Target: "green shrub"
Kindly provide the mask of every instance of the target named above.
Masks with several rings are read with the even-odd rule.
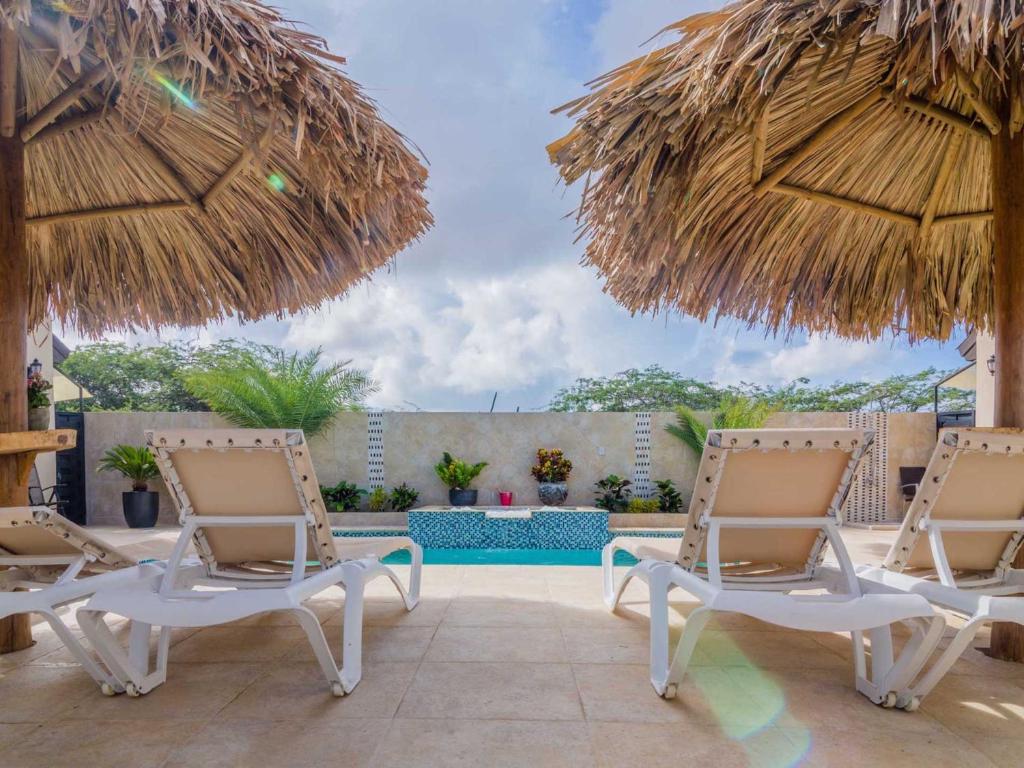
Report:
[[[154,458],[146,447],[121,444],[108,449],[101,459],[97,467],[97,472],[110,471],[117,472],[132,482],[132,488],[136,491],[148,491],[148,481],[159,476],[159,470]]]
[[[358,487],[343,480],[333,487],[320,486],[322,498],[327,506],[337,512],[348,512],[357,510],[359,506],[361,497],[367,494],[366,490]]]
[[[372,512],[383,512],[387,507],[389,496],[386,490],[382,487],[378,487],[369,493],[367,500],[369,510]]]
[[[631,481],[624,479],[613,474],[595,483],[595,506],[613,513],[625,511],[627,505],[630,492]]]
[[[626,511],[630,513],[647,514],[660,512],[659,499],[655,498],[648,499],[634,498],[629,500]]]
[[[468,489],[473,481],[482,471],[488,465],[486,461],[474,464],[470,464],[460,459],[454,458],[447,450],[443,455],[442,461],[435,466],[435,471],[440,480],[451,490],[463,490]]]
[[[414,507],[419,497],[419,492],[415,489],[403,482],[400,486],[393,488],[390,497],[390,505],[393,511],[398,512],[405,512]]]
[[[658,490],[657,500],[659,504],[658,512],[667,513],[677,513],[681,511],[683,501],[681,495],[675,487],[673,480],[667,479],[658,481],[655,483]]]

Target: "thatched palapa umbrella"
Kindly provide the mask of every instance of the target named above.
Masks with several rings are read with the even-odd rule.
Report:
[[[690,17],[670,27],[680,38],[596,80],[591,94],[562,107],[578,119],[571,132],[548,148],[566,181],[588,178],[580,210],[587,260],[598,267],[612,296],[634,311],[680,310],[702,319],[725,314],[784,333],[796,328],[868,339],[893,330],[911,339],[946,338],[957,323],[996,331],[996,425],[1024,427],[1024,4],[1021,0],[742,0],[720,10]],[[1002,629],[992,642],[998,654],[1024,660],[1024,634]]]
[[[322,40],[284,22],[277,13],[251,0],[1,0],[0,5],[0,434],[26,429],[25,353],[27,328],[50,314],[91,334],[119,328],[152,328],[166,324],[197,324],[231,315],[247,320],[310,306],[338,295],[422,233],[431,222],[423,194],[426,172],[399,134],[387,124],[358,86],[330,64],[343,61],[327,52]],[[15,455],[0,452],[0,506],[25,503],[24,474]]]

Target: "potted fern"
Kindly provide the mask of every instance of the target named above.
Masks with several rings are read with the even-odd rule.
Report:
[[[123,512],[127,525],[131,528],[149,528],[155,526],[159,511],[159,496],[157,492],[148,490],[148,482],[159,476],[159,471],[153,456],[145,447],[121,444],[109,449],[101,459],[97,468],[98,472],[110,471],[118,473],[132,482],[132,490],[123,492],[122,499]]]
[[[447,450],[443,455],[442,461],[435,466],[435,471],[440,480],[449,488],[449,501],[452,506],[471,506],[477,504],[478,490],[468,487],[487,465],[487,461],[471,464],[455,458]]]

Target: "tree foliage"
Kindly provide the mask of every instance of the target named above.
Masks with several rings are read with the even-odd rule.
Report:
[[[784,385],[758,385],[744,382],[737,386],[727,386],[701,381],[652,365],[645,369],[630,369],[608,377],[577,379],[575,383],[556,392],[548,408],[553,411],[670,411],[682,406],[693,411],[715,411],[738,398],[745,398],[777,411],[880,411],[889,412],[916,411],[933,405],[934,385],[947,374],[931,367],[915,374],[890,376],[880,381],[837,382],[827,385],[812,385],[808,379],[801,378]],[[973,393],[954,389],[941,389],[939,410],[968,410],[973,408]]]
[[[310,437],[325,430],[341,411],[359,409],[367,396],[377,390],[377,386],[365,371],[349,368],[350,361],[334,364],[321,364],[322,351],[318,349],[305,353],[288,353],[273,346],[247,345],[193,367],[182,375],[187,391],[236,426],[251,428],[278,428],[301,429]]]

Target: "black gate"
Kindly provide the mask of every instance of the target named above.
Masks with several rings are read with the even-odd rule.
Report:
[[[58,411],[55,415],[55,427],[63,429],[74,429],[77,433],[76,448],[67,450],[56,452],[56,468],[57,496],[60,501],[58,508],[61,513],[73,522],[84,526],[87,521],[86,509],[85,466],[84,454],[85,442],[84,414],[80,412],[70,412]]]

